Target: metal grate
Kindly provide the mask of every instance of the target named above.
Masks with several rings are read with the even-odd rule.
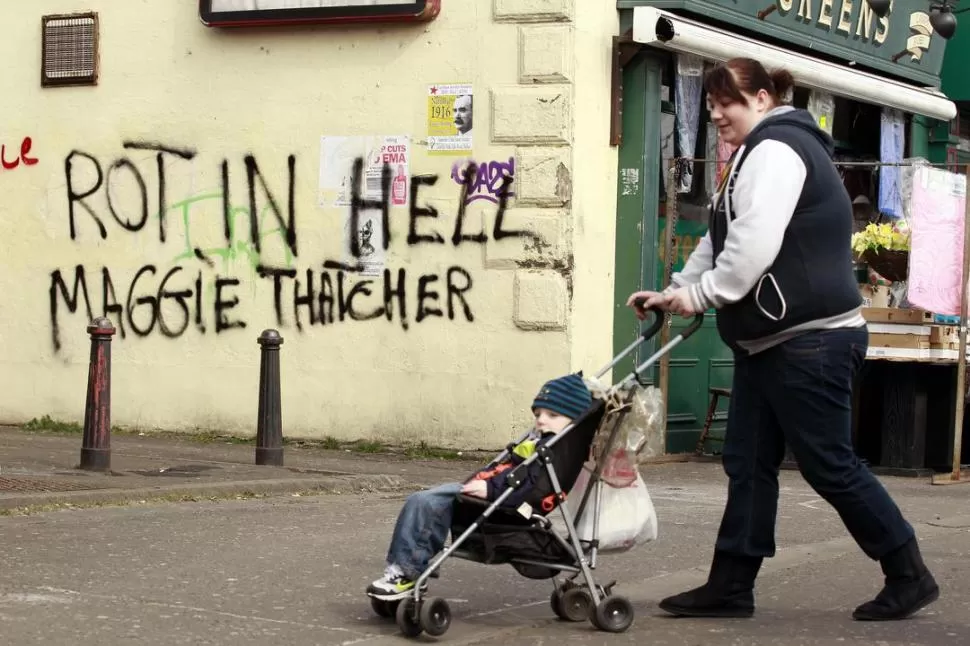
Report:
[[[94,13],[43,16],[42,21],[42,86],[85,85],[97,85],[98,75],[98,16]]]
[[[49,477],[0,476],[0,494],[16,493],[61,492],[90,490],[106,488],[102,484],[84,479],[57,479]]]

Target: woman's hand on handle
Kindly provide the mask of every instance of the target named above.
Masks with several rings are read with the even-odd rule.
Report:
[[[634,310],[635,314],[639,320],[646,320],[648,310],[652,307],[657,307],[663,310],[667,309],[666,301],[662,293],[654,291],[639,291],[631,294],[626,304]]]
[[[666,295],[665,300],[666,304],[665,309],[673,313],[679,314],[687,318],[693,317],[700,312],[690,295],[689,287],[682,287],[672,291]]]

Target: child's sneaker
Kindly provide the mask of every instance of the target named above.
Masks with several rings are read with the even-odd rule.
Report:
[[[397,566],[392,565],[387,567],[383,577],[375,581],[368,587],[366,592],[369,596],[386,601],[392,601],[402,599],[408,596],[414,588],[415,582],[405,577],[403,573]],[[427,581],[422,587],[422,592],[427,591],[428,587]]]

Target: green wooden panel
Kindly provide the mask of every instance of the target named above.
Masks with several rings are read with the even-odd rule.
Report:
[[[623,123],[623,140],[618,152],[619,176],[617,194],[617,219],[615,244],[614,319],[613,342],[615,355],[630,344],[639,333],[640,324],[625,303],[629,294],[655,284],[655,252],[659,190],[655,179],[659,174],[659,151],[661,63],[650,55],[641,54],[624,68]],[[614,378],[631,373],[635,360],[644,355],[642,346],[636,356],[620,363],[614,369]]]
[[[779,0],[775,3],[764,0],[617,0],[618,9],[629,9],[639,6],[652,6],[695,14],[701,21],[722,23],[774,41],[778,44],[826,55],[889,75],[928,85],[938,85],[945,50],[952,46],[935,34],[929,39],[912,38],[928,18],[928,3],[924,0],[894,0],[890,13],[883,19],[874,16],[866,0]],[[773,4],[777,8],[761,20],[757,14]]]
[[[953,101],[970,101],[970,76],[967,72],[967,63],[970,59],[970,21],[967,14],[961,14],[960,23],[955,34],[947,44],[941,74],[942,91]]]
[[[731,351],[721,340],[717,332],[713,313],[709,313],[701,328],[672,352],[668,392],[667,453],[693,452],[700,436],[710,399],[709,388],[714,387],[730,388],[733,374],[733,360]],[[711,432],[712,436],[723,437],[729,401],[721,397]],[[673,320],[671,333],[672,337],[684,329],[690,321],[677,317]],[[719,451],[721,445],[709,442],[708,447]]]
[[[702,430],[710,400],[709,389],[713,387],[730,388],[733,374],[733,360],[731,351],[721,340],[716,329],[714,311],[710,309],[701,328],[672,351],[668,389],[668,408],[666,449],[668,453],[690,452],[694,450]],[[673,271],[679,271],[707,229],[706,223],[680,220],[675,227],[675,238]],[[726,420],[728,401],[722,398],[719,402],[717,415],[711,429],[711,435],[722,436]],[[671,327],[671,339],[690,324],[690,319],[674,317]],[[658,276],[663,276],[662,243],[657,252]],[[665,218],[659,218],[658,230],[663,231],[666,225]],[[712,443],[712,447],[720,446]]]
[[[630,293],[644,288],[661,289],[664,275],[661,238],[666,220],[658,217],[660,196],[659,179],[663,162],[661,152],[661,113],[662,61],[644,53],[625,68],[623,106],[623,141],[618,152],[619,175],[617,193],[617,209],[614,332],[614,354],[618,353],[637,337],[639,324],[624,303]],[[668,388],[668,422],[666,452],[673,453],[692,451],[698,439],[707,412],[709,387],[730,387],[733,365],[730,351],[719,338],[711,312],[702,328],[671,353],[670,382]],[[675,270],[680,269],[689,254],[706,230],[705,222],[680,221],[676,227]],[[628,374],[634,367],[633,359],[622,362],[614,370],[614,378]],[[728,403],[721,401],[719,419],[712,428],[713,433],[722,432]],[[677,316],[672,323],[672,338],[690,322]],[[655,343],[645,344],[635,359],[642,360],[657,347]],[[657,375],[656,368],[649,377],[655,382]]]

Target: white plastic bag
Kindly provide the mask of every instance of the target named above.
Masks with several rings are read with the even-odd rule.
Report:
[[[638,545],[656,540],[658,536],[658,519],[645,483],[638,473],[634,482],[625,487],[614,487],[603,481],[602,486],[602,500],[599,516],[599,551],[604,552],[624,552]],[[577,522],[576,527],[579,538],[587,541],[592,539],[595,504],[595,488],[590,494],[582,517]],[[588,484],[588,472],[584,469],[566,502],[571,513],[575,514]]]

